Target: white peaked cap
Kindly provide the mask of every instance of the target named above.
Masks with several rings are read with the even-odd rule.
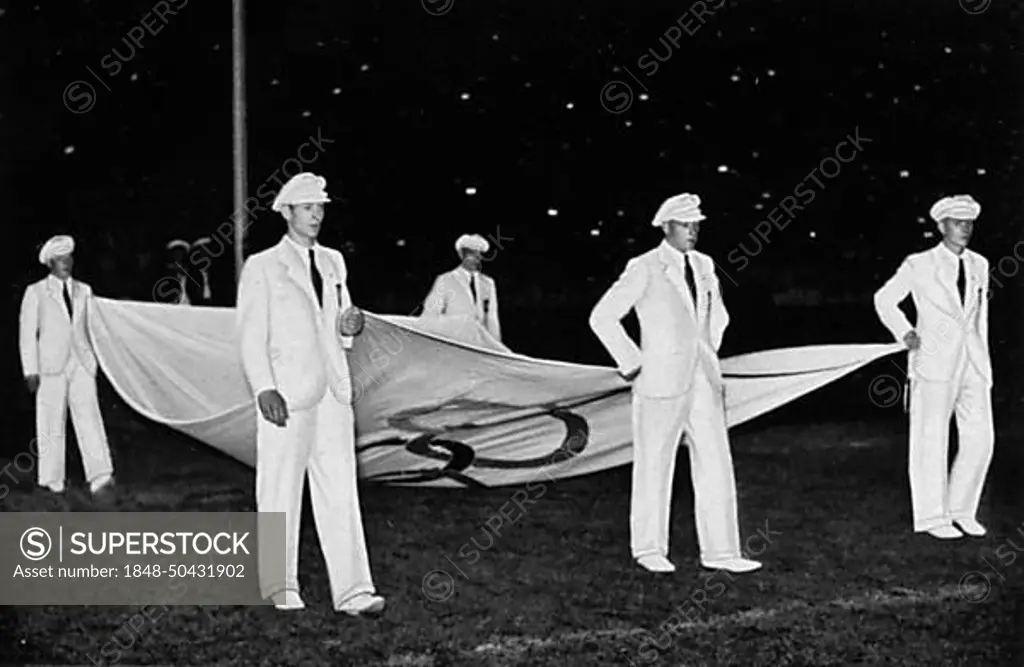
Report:
[[[280,212],[285,205],[291,205],[315,203],[330,203],[326,190],[326,179],[309,172],[303,172],[290,179],[280,190],[272,205],[272,210]]]
[[[51,259],[55,257],[72,253],[75,247],[74,239],[70,236],[66,235],[58,235],[50,238],[43,246],[40,251],[38,259],[41,264],[47,265]]]
[[[699,196],[695,194],[684,193],[668,198],[659,208],[652,222],[652,226],[660,226],[665,222],[673,219],[682,222],[694,222],[706,219],[700,209],[701,200]]]
[[[455,244],[456,252],[460,252],[464,248],[471,250],[475,250],[482,253],[488,252],[489,248],[489,243],[486,239],[479,235],[473,234],[474,235],[464,234],[458,238]]]
[[[961,220],[974,220],[980,215],[981,208],[979,203],[969,195],[956,195],[940,199],[931,208],[930,215],[934,221],[938,222],[945,218],[951,218]]]

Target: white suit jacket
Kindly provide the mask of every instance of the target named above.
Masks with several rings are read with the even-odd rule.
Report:
[[[340,336],[335,328],[338,313],[351,306],[345,262],[341,252],[318,244],[314,248],[323,283],[323,312],[316,300],[309,271],[301,250],[285,236],[277,245],[247,258],[241,275],[236,316],[241,358],[245,374],[256,397],[266,389],[276,389],[284,398],[289,410],[303,410],[317,405],[329,387],[338,401],[349,405],[352,399],[351,382],[344,348],[352,347],[352,338]]]
[[[713,384],[721,387],[721,375],[717,353],[730,318],[722,300],[714,263],[710,257],[697,251],[690,251],[698,302],[694,304],[685,280],[681,254],[664,241],[658,247],[629,261],[623,273],[595,305],[589,319],[590,326],[618,365],[620,372],[628,373],[640,366],[641,372],[634,382],[634,390],[642,395],[653,397],[677,397],[689,392],[697,363],[702,365]],[[640,324],[642,346],[638,346],[630,339],[620,320],[634,307]]]
[[[460,316],[476,318],[496,340],[501,341],[501,334],[498,310],[498,300],[495,281],[481,272],[476,272],[477,301],[474,305],[469,279],[469,272],[461,267],[437,276],[430,292],[424,302],[423,317]]]
[[[967,248],[963,253],[966,282],[964,306],[961,302],[956,284],[957,270],[956,256],[940,243],[932,249],[907,256],[897,271],[874,295],[875,309],[882,322],[899,342],[912,329],[918,333],[921,343],[919,349],[908,353],[908,375],[912,378],[934,381],[950,381],[962,357],[965,353],[990,385],[992,380],[988,340],[988,309],[989,263],[983,256]],[[898,306],[908,294],[912,294],[917,314],[917,326],[912,326]]]
[[[69,318],[63,297],[63,283],[51,274],[27,287],[23,297],[20,314],[20,349],[22,366],[24,375],[55,375],[63,373],[73,353],[88,372],[94,375],[97,369],[97,361],[86,328],[86,309],[92,295],[91,286],[78,280],[70,279],[69,290],[72,302],[73,317]]]

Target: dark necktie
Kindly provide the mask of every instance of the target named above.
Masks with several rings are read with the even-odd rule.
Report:
[[[960,256],[958,266],[957,285],[962,307],[964,305],[965,301],[966,282],[963,262],[963,258]]]
[[[322,300],[322,290],[323,288],[322,277],[317,267],[315,259],[314,251],[311,247],[309,250],[310,269],[314,291],[321,309],[323,305]]]
[[[474,304],[475,306],[477,302],[477,294],[475,284],[475,274],[471,273],[470,276],[470,287],[473,298]]]
[[[685,277],[693,302],[695,309],[697,306],[697,299],[695,281],[691,264],[688,255],[684,253],[685,273]]]
[[[65,282],[63,288],[63,297],[69,316],[69,318],[73,317],[73,313],[72,302],[68,290],[68,283]]]

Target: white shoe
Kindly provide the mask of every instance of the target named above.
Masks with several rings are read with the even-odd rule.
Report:
[[[64,493],[66,487],[62,484],[55,483],[51,484],[42,484],[38,487],[44,489],[56,494],[60,494]]]
[[[987,531],[984,526],[974,519],[955,519],[954,521],[961,530],[971,536],[978,537],[986,535]]]
[[[951,525],[943,525],[931,529],[926,532],[936,538],[945,540],[961,538],[964,535],[957,528]]]
[[[702,561],[702,566],[711,569],[721,569],[736,573],[742,573],[751,572],[759,569],[763,566],[760,562],[744,558],[733,558],[714,561]]]
[[[638,564],[651,572],[664,573],[674,572],[676,568],[673,563],[669,561],[666,557],[659,555],[646,555],[636,559]]]
[[[354,616],[365,614],[370,615],[380,613],[384,608],[386,603],[384,598],[380,596],[364,593],[349,599],[342,605],[334,607],[336,611],[345,613]]]
[[[94,480],[90,484],[90,490],[93,495],[95,495],[108,488],[113,482],[113,478],[111,474],[106,474]]]
[[[272,596],[275,602],[275,609],[282,611],[288,611],[301,610],[305,608],[305,604],[300,595],[297,591],[287,590]]]

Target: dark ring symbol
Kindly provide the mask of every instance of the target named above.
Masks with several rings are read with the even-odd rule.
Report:
[[[370,449],[389,446],[403,446],[410,453],[424,458],[446,462],[445,467],[426,470],[399,471],[370,476],[367,481],[380,482],[421,483],[444,478],[451,479],[470,487],[487,488],[484,484],[466,474],[466,469],[470,466],[493,469],[528,469],[559,465],[581,453],[589,442],[590,429],[586,419],[568,410],[554,408],[547,414],[565,423],[566,434],[558,448],[546,455],[526,460],[508,460],[477,457],[474,449],[462,442],[443,438],[440,434],[426,433],[409,440],[394,438],[358,447],[357,453]],[[445,450],[447,454],[439,452],[438,449]]]

